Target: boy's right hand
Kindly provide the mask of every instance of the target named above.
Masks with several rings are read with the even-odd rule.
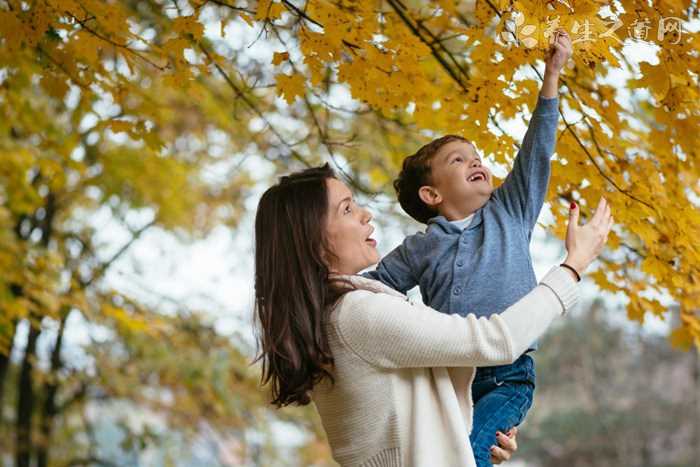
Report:
[[[559,28],[554,32],[553,39],[551,46],[547,53],[545,60],[545,74],[558,74],[572,55],[573,52],[571,39],[565,29]]]
[[[575,269],[580,274],[594,261],[601,252],[613,224],[613,219],[610,208],[605,199],[601,197],[600,201],[592,218],[585,225],[581,226],[578,224],[579,218],[579,208],[576,203],[572,203],[565,244],[568,253],[565,263]]]

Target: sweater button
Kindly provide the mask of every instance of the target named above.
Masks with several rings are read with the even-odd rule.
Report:
[[[462,267],[464,263],[462,262],[464,261],[458,260],[456,264],[457,264],[458,267]]]
[[[457,287],[453,290],[453,294],[456,295],[462,294],[461,293],[462,289],[460,288],[462,287]]]

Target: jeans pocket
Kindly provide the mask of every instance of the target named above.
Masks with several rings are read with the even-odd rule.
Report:
[[[531,357],[526,355],[521,357],[512,364],[507,366],[501,367],[494,371],[493,378],[493,384],[496,386],[500,386],[507,382],[534,385],[535,378],[534,363]]]
[[[525,391],[524,396],[525,401],[521,406],[521,418],[520,416],[521,421],[524,420],[533,403],[533,395],[532,391]]]

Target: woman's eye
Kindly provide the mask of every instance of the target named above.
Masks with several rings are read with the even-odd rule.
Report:
[[[348,204],[345,208],[344,213],[346,214],[351,212],[350,204],[349,206]]]

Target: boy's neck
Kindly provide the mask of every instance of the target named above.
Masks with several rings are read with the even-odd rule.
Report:
[[[437,206],[437,212],[446,219],[451,222],[460,220],[470,216],[480,209],[484,207],[490,198],[490,196],[484,196],[483,198],[479,197],[471,197],[468,201],[459,203],[448,203],[444,201]]]
[[[461,220],[473,214],[480,209],[483,205],[479,206],[440,206],[438,209],[438,213],[443,216],[449,221]]]

